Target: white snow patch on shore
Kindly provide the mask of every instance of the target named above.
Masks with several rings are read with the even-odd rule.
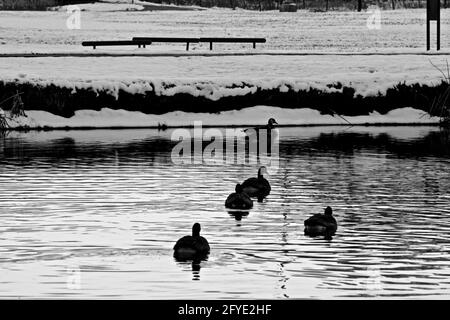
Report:
[[[265,106],[257,106],[240,110],[227,111],[216,114],[202,113],[189,113],[178,111],[160,115],[145,114],[137,112],[104,108],[99,111],[89,110],[77,110],[74,117],[68,118],[61,117],[44,111],[27,111],[27,117],[22,117],[13,122],[9,123],[12,128],[27,126],[31,128],[47,127],[54,128],[71,127],[69,128],[84,127],[100,128],[115,127],[155,127],[162,123],[168,126],[192,126],[195,121],[202,121],[203,126],[243,126],[265,124],[268,118],[273,117],[282,125],[335,125],[348,124],[342,118],[329,115],[321,115],[318,111],[310,109],[289,109]],[[429,116],[423,111],[411,108],[403,108],[393,110],[384,115],[374,112],[366,116],[346,116],[345,119],[354,125],[363,124],[434,124],[439,122],[439,118]]]

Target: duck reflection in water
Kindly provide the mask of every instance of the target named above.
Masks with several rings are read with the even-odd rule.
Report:
[[[197,281],[201,280],[200,279],[200,274],[201,264],[200,266],[201,261],[199,260],[194,260],[191,265],[192,267],[192,273],[193,277],[192,280]]]
[[[179,259],[175,257],[175,261],[181,266],[183,271],[191,271],[192,273],[192,280],[196,281],[200,281],[200,276],[201,264],[203,261],[207,261],[207,257],[203,257],[190,259]]]
[[[240,211],[236,210],[238,211],[228,211],[228,214],[233,217],[237,221],[241,221],[243,217],[250,215],[248,211]]]

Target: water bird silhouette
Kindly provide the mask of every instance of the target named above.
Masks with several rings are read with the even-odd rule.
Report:
[[[243,190],[248,196],[257,198],[258,202],[262,202],[264,198],[270,194],[271,188],[270,184],[267,179],[264,178],[264,174],[267,174],[267,170],[265,166],[261,166],[258,171],[257,177],[253,177],[246,180],[242,183]]]
[[[267,125],[251,127],[251,128],[244,129],[243,131],[246,132],[250,131],[252,129],[256,131],[262,130],[264,129],[269,131],[275,128],[275,124],[278,124],[276,120],[274,118],[270,118],[268,121]]]
[[[176,243],[173,249],[175,258],[180,261],[193,260],[202,260],[206,259],[210,251],[210,247],[208,241],[204,237],[200,236],[201,227],[199,223],[194,223],[192,230],[192,235],[181,237]]]
[[[305,235],[312,236],[317,236],[321,235],[330,236],[334,235],[337,230],[337,223],[336,219],[332,215],[332,208],[328,206],[325,209],[324,214],[316,214],[309,218],[304,222],[305,229],[304,230]]]
[[[237,184],[235,188],[235,192],[230,194],[227,198],[225,202],[225,206],[226,208],[235,209],[249,209],[253,207],[253,202],[251,198],[244,191],[242,185],[238,184]]]

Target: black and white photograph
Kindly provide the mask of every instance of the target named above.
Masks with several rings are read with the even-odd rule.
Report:
[[[271,302],[303,300],[446,300],[450,299],[450,0],[0,0],[0,300],[105,300],[198,301],[237,301],[217,309],[181,303],[169,311],[190,319],[212,319],[219,314],[274,316]]]

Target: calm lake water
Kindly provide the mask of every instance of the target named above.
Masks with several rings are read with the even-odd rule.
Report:
[[[450,298],[450,134],[433,127],[312,127],[308,128],[280,128],[279,171],[268,178],[273,190],[264,203],[257,203],[247,215],[231,215],[224,207],[224,201],[237,183],[256,174],[258,166],[246,164],[202,165],[173,164],[171,160],[171,130],[94,130],[90,131],[12,132],[0,137],[0,298],[120,298],[143,299],[292,298]],[[212,250],[209,259],[198,264],[174,261],[172,247],[178,238],[190,233],[193,222],[202,223],[202,235],[209,240]],[[339,226],[334,239],[310,238],[303,234],[303,221],[312,214],[322,212],[326,205],[332,206]]]

